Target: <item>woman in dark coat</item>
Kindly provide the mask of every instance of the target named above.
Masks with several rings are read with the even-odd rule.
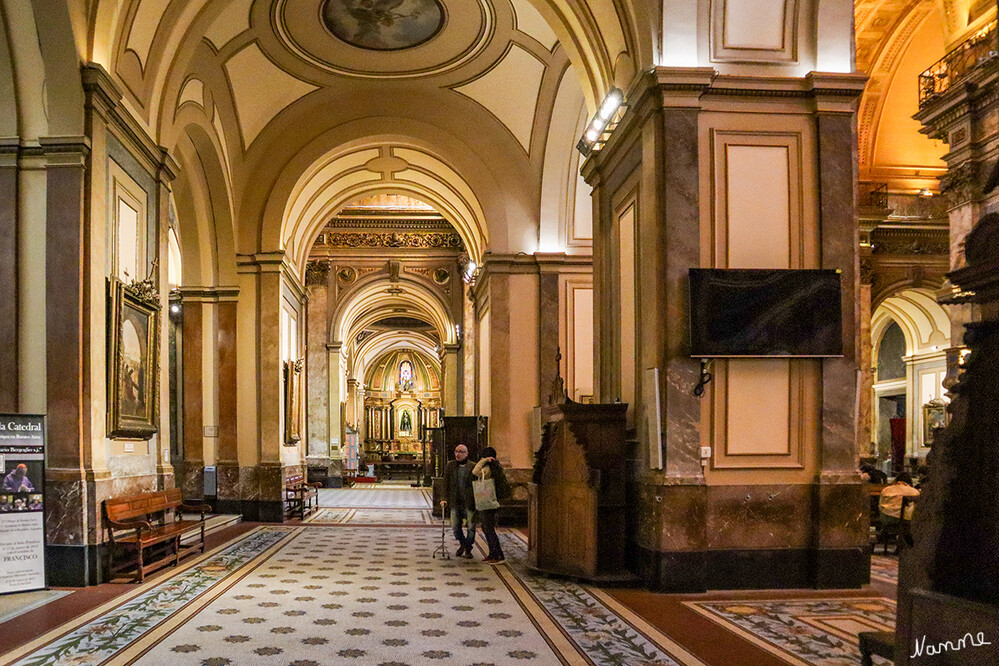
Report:
[[[493,479],[495,484],[497,499],[505,499],[507,484],[502,467],[496,458],[496,450],[492,447],[485,447],[482,451],[482,457],[472,470],[473,475],[480,479]],[[481,527],[486,538],[489,550],[488,555],[483,561],[488,564],[501,564],[505,559],[495,529],[498,509],[478,510]]]

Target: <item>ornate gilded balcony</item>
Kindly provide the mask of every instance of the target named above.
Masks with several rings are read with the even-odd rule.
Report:
[[[977,68],[999,57],[999,44],[996,21],[992,21],[919,75],[919,105],[921,109],[931,101],[948,90]]]

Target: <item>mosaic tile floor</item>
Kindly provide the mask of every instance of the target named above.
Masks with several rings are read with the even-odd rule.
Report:
[[[892,557],[873,555],[871,559],[871,573],[872,579],[876,579],[893,584],[897,585],[898,579],[898,567],[899,565],[897,556]]]
[[[857,635],[863,631],[894,631],[896,609],[895,602],[888,598],[863,598],[803,599],[757,601],[744,600],[684,602],[684,605],[791,663],[801,665],[856,665],[860,660]]]
[[[319,489],[319,507],[334,508],[394,508],[431,509],[429,495],[425,489],[406,487],[373,487],[338,489]]]
[[[434,524],[435,520],[428,509],[359,509],[323,508],[313,513],[305,522],[319,525],[337,524],[394,525],[427,525]]]
[[[170,577],[147,584],[3,657],[0,662],[25,665],[121,663],[221,666],[254,663],[306,666],[349,663],[400,666],[411,664],[596,664],[601,666],[701,664],[672,641],[595,592],[567,581],[552,581],[531,575],[518,561],[524,550],[523,541],[507,533],[503,536],[512,566],[491,567],[476,560],[434,560],[431,555],[441,539],[435,528],[306,525],[299,527],[263,527],[194,561]]]

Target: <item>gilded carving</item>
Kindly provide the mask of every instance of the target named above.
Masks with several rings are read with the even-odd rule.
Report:
[[[347,284],[354,282],[357,277],[357,271],[350,267],[340,267],[337,273],[337,277],[340,282]]]
[[[397,232],[385,233],[361,232],[328,232],[319,236],[316,244],[336,248],[360,248],[364,247],[381,248],[451,249],[463,249],[463,244],[459,235],[454,233],[441,232],[423,233],[401,233]]]
[[[328,262],[322,261],[311,261],[307,263],[305,279],[306,286],[321,286],[327,283],[330,270],[330,266]]]

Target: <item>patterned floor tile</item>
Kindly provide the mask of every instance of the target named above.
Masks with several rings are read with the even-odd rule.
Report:
[[[312,524],[352,524],[375,525],[429,525],[435,522],[429,510],[423,509],[341,509],[323,508],[313,513],[305,522]]]
[[[316,664],[556,664],[558,658],[491,567],[471,560],[432,560],[431,555],[439,540],[430,529],[305,528],[288,544],[145,654],[139,663],[220,666],[249,663]]]
[[[319,507],[330,508],[386,508],[431,509],[430,500],[425,489],[406,487],[379,487],[374,487],[337,489],[319,489]]]
[[[895,602],[888,598],[864,598],[807,599],[759,601],[736,600],[701,602],[684,602],[685,605],[793,664],[854,665],[860,661],[857,635],[863,631],[894,631],[896,609]]]

